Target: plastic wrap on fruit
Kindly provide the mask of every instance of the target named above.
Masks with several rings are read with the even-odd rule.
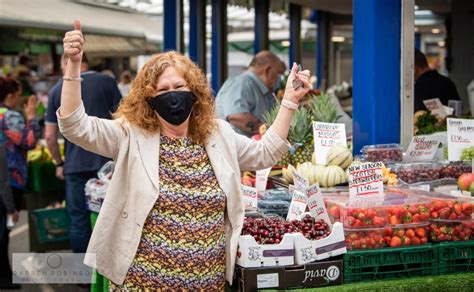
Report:
[[[107,182],[111,180],[114,170],[115,164],[113,161],[109,161],[102,166],[98,172],[98,175],[99,179],[105,182]]]
[[[86,183],[85,190],[86,195],[90,196],[92,200],[96,200],[103,199],[105,196],[106,192],[108,188],[108,183],[101,180],[100,179],[92,178]]]

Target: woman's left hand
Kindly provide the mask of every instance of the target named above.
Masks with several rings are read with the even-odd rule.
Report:
[[[288,77],[284,95],[282,98],[298,104],[300,99],[307,94],[312,87],[309,81],[310,75],[310,71],[308,70],[298,71],[298,66],[294,62],[289,76]],[[304,85],[294,88],[293,83],[296,79],[300,80]]]

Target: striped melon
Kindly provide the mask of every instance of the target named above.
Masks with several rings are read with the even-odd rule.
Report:
[[[347,182],[347,177],[345,172],[341,167],[334,165],[330,165],[323,169],[318,177],[318,179],[320,186],[325,187],[332,187],[338,184],[341,184]]]
[[[332,147],[327,154],[326,159],[326,164],[329,165],[334,165],[339,166],[344,169],[345,169],[352,163],[353,159],[352,152],[346,147],[341,145],[337,145],[337,146]]]

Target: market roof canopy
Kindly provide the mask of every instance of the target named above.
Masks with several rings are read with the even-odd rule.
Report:
[[[127,37],[145,38],[148,42],[158,43],[162,42],[162,34],[163,24],[147,16],[136,12],[121,11],[92,6],[65,0],[2,0],[0,7],[0,25],[4,25],[18,27],[35,27],[47,29],[62,30],[66,31],[72,29],[73,21],[76,19],[81,20],[83,32],[90,33],[112,35]]]

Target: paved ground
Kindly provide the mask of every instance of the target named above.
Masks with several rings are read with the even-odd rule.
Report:
[[[20,219],[17,225],[10,233],[10,241],[9,248],[12,253],[21,253],[30,252],[29,247],[29,243],[28,222],[27,218],[28,214],[27,211],[20,211]],[[89,290],[86,288],[82,288],[76,285],[65,285],[27,284],[23,284],[21,290],[7,290],[10,291],[22,291],[35,292],[39,291],[44,292],[85,292]]]

